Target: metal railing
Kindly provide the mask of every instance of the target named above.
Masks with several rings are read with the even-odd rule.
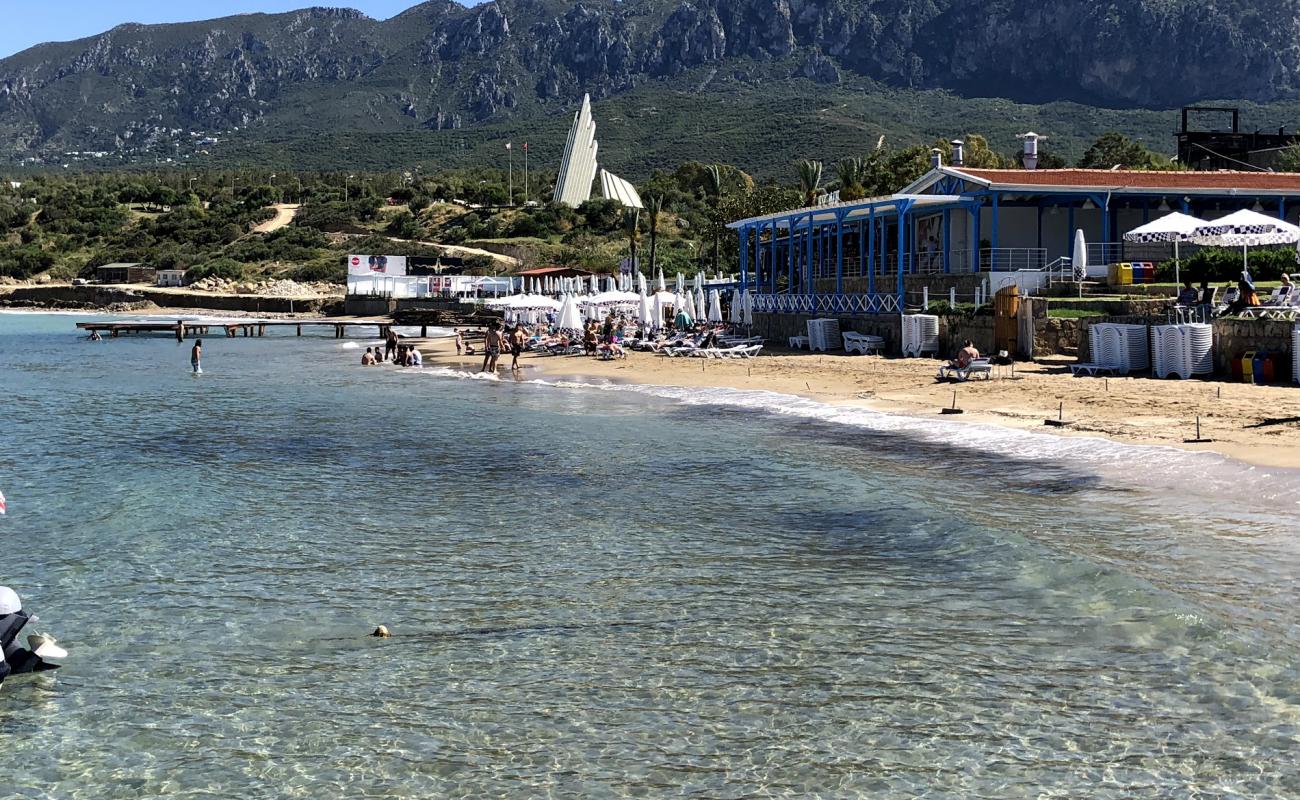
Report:
[[[753,299],[753,309],[755,313],[784,313],[805,314],[820,313],[855,314],[897,313],[899,309],[897,296],[892,294],[815,294],[754,294]]]

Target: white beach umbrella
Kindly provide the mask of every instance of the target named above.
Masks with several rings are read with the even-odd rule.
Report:
[[[1080,282],[1086,279],[1088,266],[1087,259],[1087,246],[1085,236],[1082,229],[1076,229],[1072,259],[1072,267],[1073,275],[1076,281]]]
[[[1189,240],[1199,245],[1225,247],[1242,247],[1243,270],[1246,269],[1247,247],[1255,246],[1300,243],[1300,227],[1249,209],[1242,209],[1219,219],[1209,221],[1190,235]]]
[[[652,314],[651,301],[649,296],[642,294],[640,298],[636,314],[639,320],[647,325],[652,322]]]
[[[753,297],[751,293],[747,291],[743,295],[743,321],[745,325],[753,325]]]
[[[743,312],[741,294],[738,289],[733,289],[730,298],[730,322],[734,324],[740,324],[742,321],[742,316]]]
[[[1175,282],[1180,284],[1180,261],[1179,246],[1181,242],[1187,241],[1198,229],[1202,229],[1211,224],[1200,219],[1178,212],[1172,212],[1124,234],[1124,240],[1139,243],[1172,243],[1174,247],[1175,265]]]
[[[664,292],[654,294],[653,302],[651,309],[651,327],[654,329],[662,329],[664,326],[665,311]]]
[[[684,313],[693,321],[700,318],[696,304],[692,293],[688,292],[684,294],[684,302],[680,307],[680,312]]]
[[[558,315],[557,326],[560,330],[575,333],[581,333],[584,329],[583,321],[574,297],[570,295],[565,295]]]
[[[706,294],[699,288],[687,291],[694,294],[695,302],[695,306],[699,313],[698,319],[704,319],[707,314]]]
[[[675,291],[679,294],[683,292],[685,284],[684,276],[681,272],[677,272],[675,279]]]
[[[662,269],[658,271],[656,283],[657,283],[657,291],[662,292],[666,291],[666,285]]]
[[[720,295],[716,289],[709,292],[709,302],[707,314],[709,322],[716,323],[721,323],[725,321],[723,315],[721,306]]]

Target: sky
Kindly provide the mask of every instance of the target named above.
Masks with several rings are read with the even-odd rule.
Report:
[[[204,0],[200,2],[192,0],[0,0],[0,57],[5,57],[40,43],[72,40],[94,35],[126,22],[155,23],[192,21],[253,12],[275,13],[313,6],[335,6],[355,8],[377,19],[387,19],[419,3],[422,0]],[[474,3],[462,0],[467,6]]]

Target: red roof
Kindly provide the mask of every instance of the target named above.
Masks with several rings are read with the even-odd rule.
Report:
[[[1200,190],[1219,191],[1237,189],[1247,193],[1251,191],[1290,191],[1300,194],[1300,173],[1228,171],[1147,171],[1125,170],[1069,169],[1022,170],[1010,169],[975,169],[958,167],[954,169],[969,176],[987,181],[999,186],[1049,186],[1070,188],[1087,187],[1148,189],[1177,191]]]
[[[568,267],[557,267],[547,267],[528,270],[517,273],[517,276],[526,277],[548,277],[552,276],[561,277],[585,277],[593,275],[594,273],[580,269]]]

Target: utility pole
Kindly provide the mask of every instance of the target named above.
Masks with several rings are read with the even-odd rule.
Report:
[[[524,205],[527,206],[529,201],[529,189],[528,166],[529,146],[527,142],[523,143],[524,161],[524,191],[525,189]]]
[[[508,157],[508,205],[513,207],[514,203],[513,199],[512,156],[512,143],[507,141],[506,146]]]

